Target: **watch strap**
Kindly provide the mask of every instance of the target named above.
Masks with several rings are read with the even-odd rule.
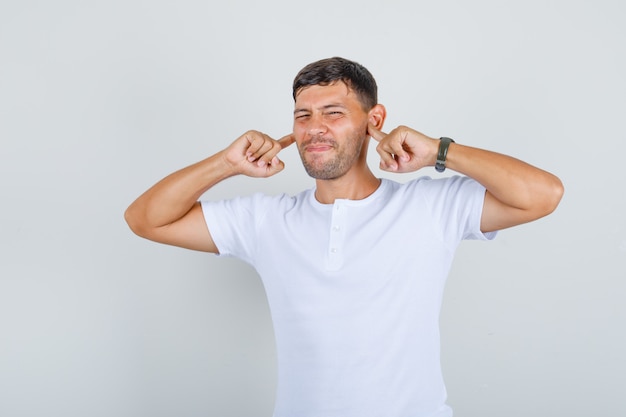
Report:
[[[444,172],[446,168],[446,159],[448,150],[450,143],[456,142],[452,139],[447,137],[441,137],[438,151],[437,160],[435,166],[436,171],[440,172]]]

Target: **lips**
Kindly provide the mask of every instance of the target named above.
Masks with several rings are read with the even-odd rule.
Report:
[[[314,141],[304,145],[304,150],[308,152],[324,152],[330,150],[334,148],[334,142],[326,141]]]
[[[306,151],[309,152],[323,152],[332,149],[332,146],[324,144],[320,144],[318,145],[313,145],[306,147]]]

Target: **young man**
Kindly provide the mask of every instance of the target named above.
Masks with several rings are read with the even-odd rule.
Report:
[[[559,178],[511,157],[458,144],[449,138],[433,139],[403,125],[383,134],[386,109],[377,102],[377,85],[369,71],[355,62],[333,57],[310,64],[296,76],[292,90],[295,103],[293,132],[277,140],[257,131],[248,131],[219,153],[172,174],[149,189],[128,208],[125,219],[136,234],[158,242],[240,258],[254,266],[264,282],[274,324],[279,367],[275,417],[368,417],[451,417],[440,367],[438,321],[444,283],[456,248],[462,239],[488,239],[498,230],[534,220],[553,212],[564,191]],[[294,196],[266,196],[261,194],[224,201],[197,201],[209,188],[231,176],[270,177],[285,168],[277,154],[295,142],[307,173],[316,179],[316,187]],[[434,166],[440,171],[447,167],[463,175],[434,180],[424,177],[403,184],[376,177],[367,165],[366,156],[370,136],[376,140],[382,170],[401,173]]]

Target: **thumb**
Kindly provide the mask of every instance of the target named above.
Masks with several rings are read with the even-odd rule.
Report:
[[[284,169],[285,167],[284,163],[277,157],[279,156],[274,156],[270,162],[266,167],[266,172],[267,176],[271,176],[278,173]]]

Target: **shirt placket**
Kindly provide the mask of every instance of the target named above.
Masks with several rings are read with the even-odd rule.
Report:
[[[343,264],[345,248],[345,236],[348,207],[343,201],[336,201],[333,206],[329,235],[329,242],[327,250],[327,269],[332,270],[338,270]]]

